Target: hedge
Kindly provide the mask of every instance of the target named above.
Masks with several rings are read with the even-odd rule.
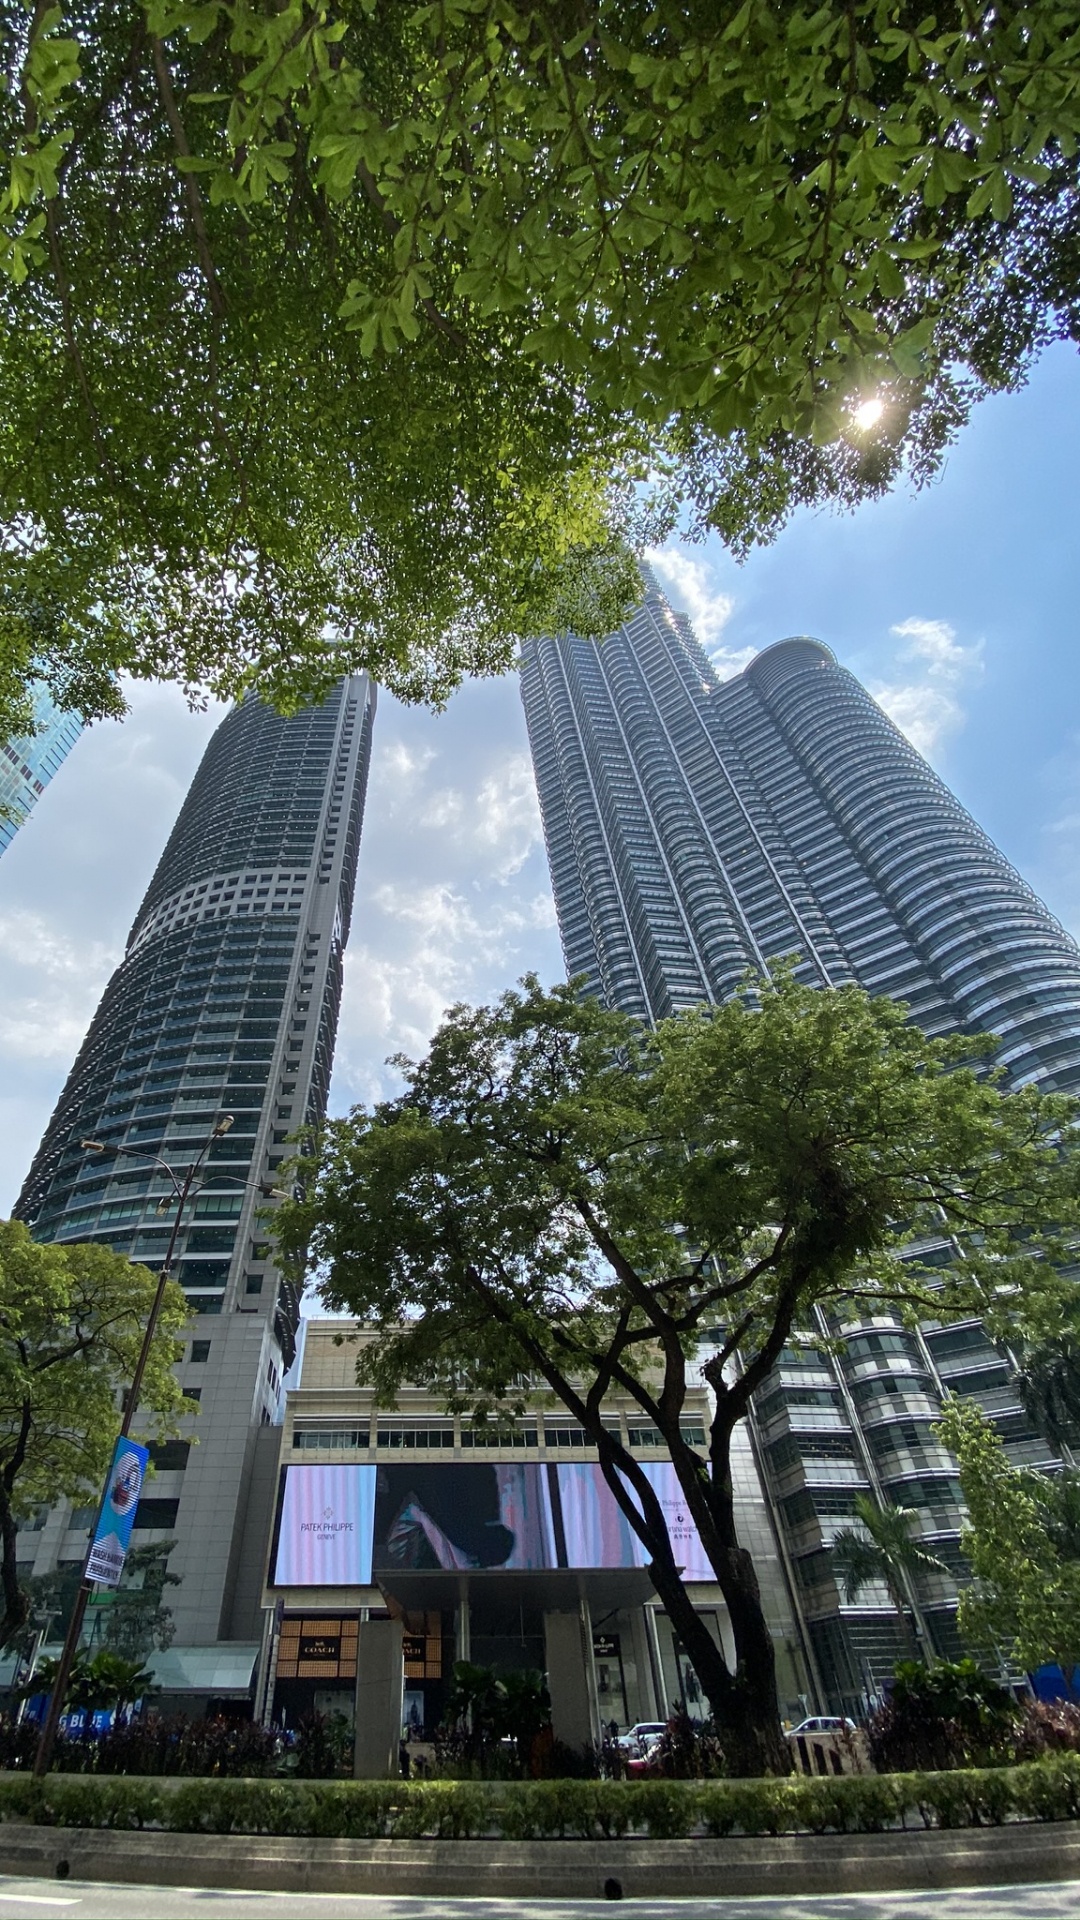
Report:
[[[1012,1818],[1045,1821],[1080,1818],[1080,1755],[1067,1753],[1011,1768],[971,1769],[936,1773],[691,1782],[558,1781],[517,1783],[425,1782],[341,1782],[215,1778],[188,1779],[170,1788],[155,1779],[51,1774],[44,1782],[16,1774],[0,1778],[0,1817],[38,1824],[99,1829],[163,1828],[175,1832],[309,1836],[356,1839],[405,1838],[609,1839],[632,1835],[675,1840],[702,1832],[711,1836],[878,1831],[910,1823],[951,1828],[1000,1824]]]

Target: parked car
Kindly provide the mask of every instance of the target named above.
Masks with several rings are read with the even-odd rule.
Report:
[[[656,1731],[647,1731],[642,1734],[635,1752],[627,1759],[627,1772],[630,1777],[652,1774],[658,1770],[658,1752],[667,1731],[666,1727]]]
[[[807,1718],[796,1727],[788,1731],[786,1738],[790,1739],[815,1734],[835,1734],[847,1731],[856,1732],[856,1723],[849,1718],[838,1716],[812,1716]]]
[[[625,1733],[618,1736],[616,1744],[631,1757],[643,1753],[647,1738],[657,1738],[666,1731],[667,1722],[641,1722],[634,1725]]]

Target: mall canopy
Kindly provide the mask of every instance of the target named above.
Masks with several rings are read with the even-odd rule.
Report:
[[[225,1642],[216,1645],[197,1647],[174,1646],[156,1651],[147,1657],[146,1664],[153,1674],[155,1685],[162,1693],[244,1698],[250,1693],[253,1673],[260,1650],[258,1643]]]

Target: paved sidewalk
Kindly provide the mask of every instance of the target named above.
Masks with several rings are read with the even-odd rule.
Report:
[[[1080,1880],[1035,1886],[947,1890],[909,1893],[774,1898],[599,1901],[460,1899],[272,1893],[12,1878],[0,1876],[0,1920],[142,1920],[315,1920],[594,1920],[621,1913],[631,1920],[1080,1920]]]

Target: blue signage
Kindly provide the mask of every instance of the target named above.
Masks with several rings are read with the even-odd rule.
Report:
[[[123,1435],[118,1439],[85,1569],[85,1578],[114,1589],[120,1582],[139,1498],[149,1458],[148,1449]]]

